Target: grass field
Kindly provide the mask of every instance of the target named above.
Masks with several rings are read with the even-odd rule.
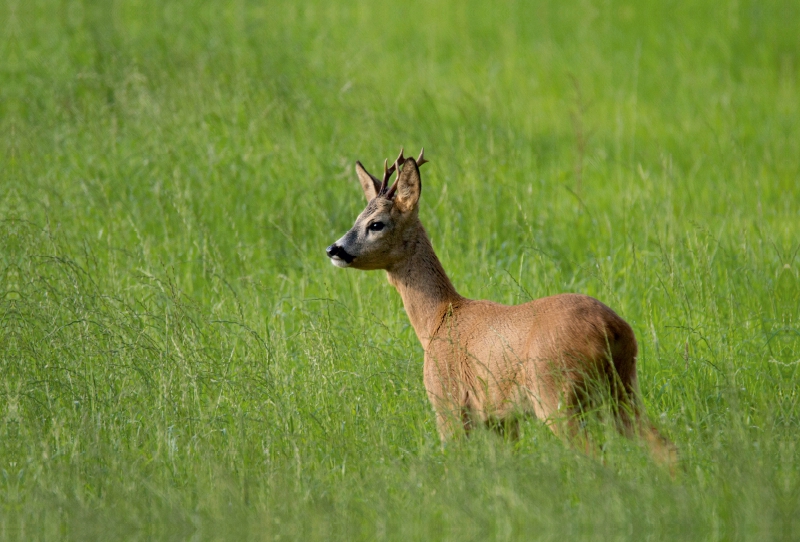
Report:
[[[800,7],[796,2],[486,2],[468,1],[309,3],[12,0],[0,6],[0,368],[0,537],[5,539],[524,540],[800,540]],[[352,167],[357,158],[373,171],[401,148],[426,151],[420,216],[453,283],[465,296],[513,303],[560,292],[585,292],[608,303],[631,323],[640,342],[639,375],[647,410],[680,450],[680,466],[673,480],[635,444],[606,434],[602,462],[566,447],[537,422],[527,422],[516,444],[483,431],[442,451],[422,381],[422,351],[397,296],[381,272],[342,271],[330,265],[323,250],[349,228],[364,202]]]

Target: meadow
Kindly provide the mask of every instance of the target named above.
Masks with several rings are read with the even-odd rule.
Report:
[[[10,0],[0,10],[0,538],[32,540],[150,539],[235,540],[798,540],[800,525],[800,6],[793,1],[505,1],[349,2]],[[422,381],[422,350],[385,273],[335,269],[324,249],[349,228],[365,203],[353,169],[356,159],[375,172],[403,146],[412,154],[425,147],[420,216],[453,283],[462,295],[513,304],[559,292],[581,292],[600,298],[631,322],[640,343],[639,376],[648,413],[679,448],[680,465],[673,479],[640,446],[602,431],[602,457],[589,457],[565,445],[534,419],[525,423],[518,443],[481,431],[442,450]]]

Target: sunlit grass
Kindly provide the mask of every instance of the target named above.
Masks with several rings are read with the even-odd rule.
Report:
[[[353,4],[142,2],[16,2],[1,7],[0,114],[0,320],[1,324],[0,533],[9,538],[211,538],[523,540],[627,539],[792,540],[800,530],[798,366],[800,335],[799,57],[798,7],[786,3],[629,4],[463,3]],[[680,469],[673,480],[636,445],[609,435],[600,459],[567,448],[536,421],[527,422],[517,444],[484,433],[441,450],[422,382],[422,352],[398,297],[381,274],[335,270],[323,250],[349,227],[364,203],[352,167],[357,158],[373,171],[401,147],[427,150],[420,215],[456,288],[464,295],[512,303],[560,292],[587,292],[612,306],[632,324],[640,344],[639,374],[647,410],[680,450]]]

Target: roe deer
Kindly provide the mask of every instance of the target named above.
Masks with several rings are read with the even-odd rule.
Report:
[[[532,413],[560,435],[572,440],[581,432],[580,414],[606,396],[618,430],[628,436],[640,436],[648,444],[655,459],[672,467],[676,448],[648,421],[640,400],[636,369],[637,343],[630,325],[608,307],[590,296],[575,294],[560,294],[513,306],[482,300],[470,300],[458,294],[445,272],[417,215],[421,189],[420,166],[426,162],[422,151],[417,159],[403,157],[403,150],[390,168],[385,161],[382,180],[373,176],[357,161],[355,169],[368,203],[348,232],[326,250],[333,265],[366,270],[385,269],[390,283],[399,291],[409,319],[424,350],[424,384],[436,415],[438,429],[443,443],[457,432],[468,431],[477,422],[517,432],[518,416]],[[396,170],[398,176],[390,188],[387,182]],[[598,382],[606,393],[596,394]]]

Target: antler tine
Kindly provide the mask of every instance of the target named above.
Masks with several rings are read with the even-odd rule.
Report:
[[[377,194],[381,195],[386,193],[389,179],[396,169],[396,164],[394,164],[390,167],[388,167],[388,159],[385,159],[384,166],[384,170],[381,187]]]
[[[387,188],[387,182],[390,175],[391,175],[388,170],[388,159],[385,159],[384,166],[384,170],[382,179],[382,183],[378,193],[380,194],[385,192]]]
[[[396,169],[398,172],[397,178],[391,187],[386,193],[386,198],[391,199],[394,195],[397,188],[398,181],[400,177],[400,167],[406,160],[403,156],[403,150],[401,147],[401,151],[393,166],[393,169]]]
[[[424,158],[424,148],[422,148],[418,157],[416,161],[418,167],[422,166],[424,163],[428,163],[429,161]]]

